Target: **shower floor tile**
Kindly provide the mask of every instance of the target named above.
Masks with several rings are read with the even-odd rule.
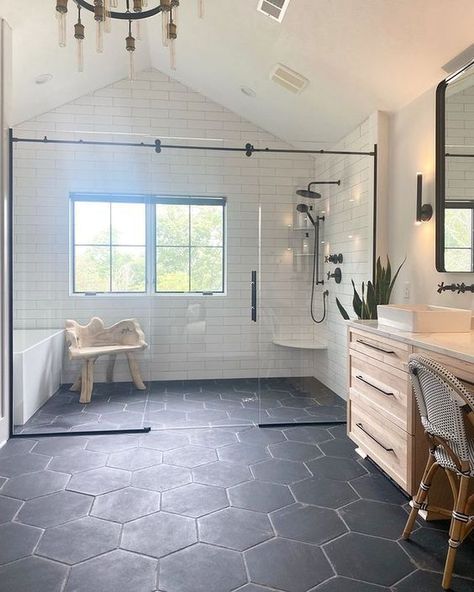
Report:
[[[63,592],[99,590],[103,592],[209,592],[384,592],[439,591],[448,535],[444,525],[419,522],[409,543],[400,538],[407,516],[407,498],[374,467],[351,452],[355,446],[347,439],[344,427],[319,426],[264,429],[247,425],[238,427],[167,430],[138,435],[111,435],[50,437],[10,440],[0,453],[10,464],[0,465],[0,561],[0,592]],[[463,592],[474,589],[474,544],[470,539],[459,549],[452,591]],[[20,467],[22,475],[11,475],[10,466]],[[46,459],[46,466],[35,464],[37,458]],[[181,396],[173,388],[172,397]]]
[[[319,381],[279,378],[261,379],[249,379],[149,382],[146,391],[137,391],[131,383],[95,384],[90,404],[79,404],[79,394],[70,392],[69,385],[65,385],[52,397],[24,424],[15,427],[15,433],[24,434],[116,430],[149,427],[153,429],[218,427],[229,426],[252,426],[260,424],[299,423],[344,419],[346,411],[344,401]]]

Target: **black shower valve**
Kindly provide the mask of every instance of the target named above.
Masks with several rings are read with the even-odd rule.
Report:
[[[327,279],[329,280],[334,277],[336,284],[340,284],[342,280],[342,273],[341,269],[339,267],[335,268],[334,273],[329,272],[328,270],[327,274]]]
[[[325,257],[325,262],[328,263],[342,264],[343,262],[343,255],[341,254],[334,254]]]

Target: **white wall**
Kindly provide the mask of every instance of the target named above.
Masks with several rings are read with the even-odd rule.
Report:
[[[110,148],[33,144],[16,144],[15,149],[15,178],[14,319],[16,328],[60,328],[69,317],[85,323],[94,315],[102,316],[107,323],[130,317],[138,317],[151,347],[145,356],[144,373],[146,379],[201,378],[310,375],[312,371],[312,353],[280,347],[272,343],[273,334],[290,326],[295,334],[313,338],[313,326],[308,322],[309,270],[299,270],[289,249],[288,225],[293,219],[296,188],[306,186],[313,175],[314,160],[306,156],[260,154],[248,159],[244,154],[163,150],[158,156],[152,149]],[[68,270],[69,240],[69,193],[80,191],[225,195],[228,199],[228,291],[226,296],[192,297],[175,296],[89,297],[70,295]],[[72,135],[71,131],[117,132],[166,137],[222,138],[225,145],[243,146],[247,140],[262,146],[285,147],[278,139],[155,70],[140,73],[136,81],[121,81],[22,124],[15,131],[18,136],[83,137],[85,133]],[[262,209],[262,294],[260,303],[261,329],[250,321],[250,270],[258,268],[258,239],[259,205]],[[64,378],[71,382],[78,369],[66,364]],[[92,138],[121,140],[130,136],[112,136],[103,134]],[[118,379],[129,379],[125,366],[120,365]],[[103,377],[103,366],[99,364],[97,378]]]
[[[428,91],[404,108],[390,117],[389,186],[389,251],[393,263],[400,263],[406,255],[407,260],[395,288],[392,301],[399,302],[425,303],[474,309],[474,296],[470,294],[459,295],[446,292],[440,295],[436,291],[439,282],[451,283],[464,282],[468,284],[474,282],[474,274],[437,273],[435,266],[435,226],[434,215],[431,221],[420,225],[415,225],[416,200],[416,172],[422,172],[424,176],[424,201],[434,205],[435,135],[435,88]],[[405,282],[409,282],[410,298],[404,299]]]

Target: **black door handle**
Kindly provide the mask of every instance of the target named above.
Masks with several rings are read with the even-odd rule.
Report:
[[[257,322],[257,272],[252,270],[251,275],[251,319],[253,322]]]
[[[389,448],[387,447],[365,429],[362,423],[356,423],[356,426],[370,438],[375,442],[387,452],[394,453],[394,449],[393,448]]]
[[[356,342],[366,346],[373,349],[387,354],[391,354],[392,356],[396,352],[392,350],[388,350],[381,347],[367,342],[361,339],[356,339]]]
[[[394,393],[386,391],[367,380],[362,376],[357,374],[356,378],[360,381],[380,392],[384,395],[387,396],[395,396]]]

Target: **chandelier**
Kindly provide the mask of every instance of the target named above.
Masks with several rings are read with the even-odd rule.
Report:
[[[181,0],[71,0],[71,4],[77,9],[77,21],[74,26],[74,37],[76,41],[78,70],[81,73],[84,69],[84,59],[83,44],[86,37],[86,28],[82,21],[84,10],[91,12],[95,23],[96,51],[102,54],[104,47],[104,34],[110,33],[113,20],[123,21],[127,25],[125,43],[125,48],[129,55],[129,79],[134,78],[134,53],[136,49],[136,40],[141,38],[141,22],[157,15],[161,14],[162,41],[164,46],[169,48],[171,70],[176,68],[176,51],[175,44],[177,37],[178,8]],[[56,0],[56,13],[58,21],[60,47],[66,47],[67,36],[68,0]],[[204,0],[197,0],[199,18],[204,18]]]

